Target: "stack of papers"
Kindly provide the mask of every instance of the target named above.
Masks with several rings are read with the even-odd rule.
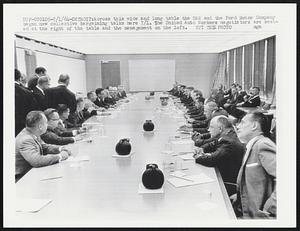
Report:
[[[16,211],[19,212],[37,212],[41,210],[44,207],[49,204],[52,200],[48,199],[37,199],[21,198],[17,198],[16,203]]]
[[[174,176],[173,174],[174,177],[167,179],[167,181],[176,187],[182,187],[187,186],[200,184],[205,183],[209,183],[215,181],[215,180],[209,177],[203,173],[199,174],[186,176],[188,175],[180,176]]]

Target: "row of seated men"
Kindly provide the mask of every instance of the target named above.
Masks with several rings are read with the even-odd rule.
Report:
[[[175,84],[174,88],[168,92],[181,100],[186,109],[185,113],[187,120],[187,124],[179,128],[180,131],[187,132],[192,132],[192,138],[197,148],[194,155],[196,163],[209,167],[217,167],[219,170],[236,214],[240,218],[276,218],[276,145],[270,138],[270,128],[267,117],[262,112],[255,112],[243,115],[240,119],[238,124],[233,124],[226,110],[220,106],[220,101],[216,100],[217,96],[211,99],[204,99],[200,91],[196,90],[191,87]]]
[[[47,166],[61,161],[67,159],[71,152],[65,145],[84,139],[85,135],[85,130],[81,127],[82,123],[91,116],[97,114],[97,110],[103,111],[110,107],[114,107],[117,100],[127,97],[124,90],[117,91],[113,90],[113,94],[109,94],[108,89],[97,88],[95,93],[92,91],[87,94],[87,98],[77,97],[67,88],[71,78],[67,75],[59,75],[59,87],[48,88],[50,79],[47,75],[40,76],[36,81],[37,85],[33,87],[31,82],[32,91],[27,87],[23,77],[19,71],[15,69],[15,107],[16,119],[20,119],[16,123],[16,128],[15,149],[16,160],[15,167],[15,180],[17,181],[29,171],[33,167],[38,167]],[[41,93],[43,98],[36,95],[37,88]],[[55,105],[53,100],[48,100],[55,97]]]
[[[89,92],[86,99],[83,97],[77,97],[68,87],[70,83],[70,76],[66,74],[60,74],[58,81],[58,86],[50,88],[50,79],[45,68],[43,67],[39,67],[35,69],[36,75],[29,79],[28,83],[26,83],[26,78],[21,74],[19,70],[15,69],[15,136],[25,127],[25,119],[28,112],[35,110],[45,111],[48,108],[52,108],[65,112],[69,109],[69,114],[65,113],[63,117],[68,116],[63,120],[67,128],[77,127],[80,126],[82,122],[90,116],[96,114],[96,110],[104,110],[115,105],[118,100],[126,97],[126,94],[122,87],[107,87],[107,89],[99,88],[94,91]]]

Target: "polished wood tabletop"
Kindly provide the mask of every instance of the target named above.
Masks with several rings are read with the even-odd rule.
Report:
[[[69,226],[74,227],[84,226],[99,227],[134,227],[138,226],[171,227],[197,227],[208,220],[223,220],[236,219],[219,173],[215,169],[196,164],[194,160],[183,160],[179,157],[163,152],[169,148],[168,143],[176,133],[183,116],[176,112],[172,99],[167,106],[161,106],[158,92],[149,100],[145,100],[146,93],[139,93],[128,96],[129,102],[122,102],[117,108],[110,111],[111,115],[105,116],[94,116],[86,122],[94,128],[100,127],[102,132],[91,133],[92,143],[78,143],[69,146],[78,157],[88,156],[90,161],[74,162],[65,161],[54,165],[30,170],[16,185],[16,194],[18,198],[30,198],[49,199],[53,201],[36,213],[16,212],[16,226],[45,227]],[[152,194],[139,194],[138,190],[144,171],[148,163],[156,163],[160,169],[164,172],[165,180],[163,187],[163,193]],[[176,170],[185,169],[186,174],[195,174],[204,173],[216,181],[212,182],[177,188],[170,184],[167,180],[171,171],[168,167],[169,162],[175,162]],[[115,146],[121,138],[129,138],[132,146],[132,156],[125,158],[115,158]],[[143,133],[143,122],[150,118],[156,126],[153,133]],[[61,176],[60,178],[40,181],[45,176]],[[103,124],[102,128],[96,124]]]

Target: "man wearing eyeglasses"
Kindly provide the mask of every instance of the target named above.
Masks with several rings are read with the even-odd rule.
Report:
[[[59,130],[58,128],[60,120],[59,114],[58,114],[57,110],[50,108],[46,110],[45,109],[44,113],[48,120],[48,123],[47,130],[43,135],[42,133],[41,138],[45,143],[59,145],[66,145],[82,139],[78,136],[74,137],[66,137],[60,136]]]

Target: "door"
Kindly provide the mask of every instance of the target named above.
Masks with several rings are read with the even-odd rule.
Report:
[[[101,61],[101,69],[102,83],[102,87],[105,88],[108,86],[117,86],[121,84],[120,75],[120,61]]]

